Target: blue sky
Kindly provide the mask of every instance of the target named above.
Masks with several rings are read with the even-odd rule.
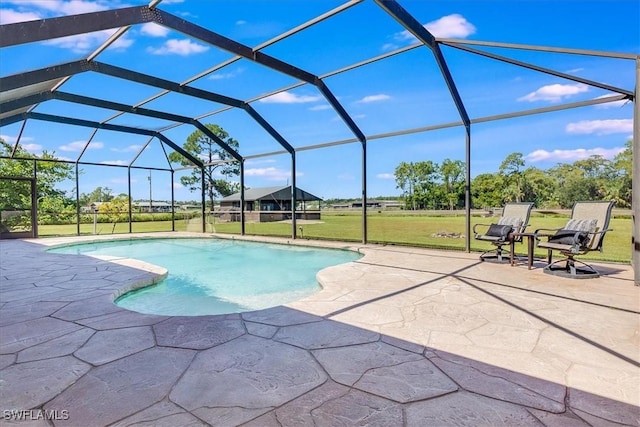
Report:
[[[392,176],[399,162],[464,160],[465,138],[463,126],[384,138],[374,136],[461,121],[429,48],[421,47],[323,80],[369,140],[368,145],[367,189],[369,197],[400,195]],[[636,0],[431,0],[400,0],[400,4],[437,37],[640,54],[640,3]],[[632,137],[633,103],[611,103],[472,125],[472,175],[496,171],[503,159],[512,152],[523,152],[528,165],[546,169],[559,162],[570,162],[595,154],[613,158]],[[471,119],[589,100],[614,93],[444,46],[442,51]],[[372,0],[363,0],[340,13],[261,51],[319,76],[415,43],[415,39]],[[157,7],[253,48],[345,3],[332,0],[210,0],[164,0]],[[95,59],[180,83],[235,56],[155,24],[135,25]],[[347,140],[355,137],[315,87],[304,85],[250,103],[292,146],[299,148]],[[323,198],[360,197],[362,184],[361,147],[358,142],[299,152],[296,161],[298,186]],[[200,118],[203,123],[217,123],[239,142],[241,155],[251,156],[282,151],[280,145],[244,112],[179,94],[165,95],[143,105],[147,108]],[[635,63],[631,60],[477,46],[474,48],[632,91],[635,83]],[[0,74],[4,76],[88,57],[113,31],[107,31],[0,49]],[[296,84],[298,80],[243,59],[193,82],[191,86],[243,100],[251,100]],[[145,4],[137,1],[1,0],[0,24]],[[76,159],[94,131],[85,128],[29,120],[21,137],[23,147],[35,153],[47,150],[64,159]],[[59,90],[134,105],[155,96],[160,90],[93,73],[82,73],[68,80]],[[131,162],[139,148],[150,142],[147,137],[99,130],[82,156],[82,161],[125,165]],[[39,105],[35,111],[85,119],[155,129],[172,125],[168,122],[131,115],[114,116],[114,112],[54,100]],[[246,186],[251,187],[286,185],[291,181],[291,156],[279,154],[252,158],[246,162]],[[98,186],[109,187],[116,193],[127,193],[127,169],[83,166],[79,192],[89,192]],[[151,188],[154,199],[169,199],[172,186],[177,200],[198,199],[178,182],[184,171],[176,172],[173,180],[168,172],[152,171]],[[168,166],[161,145],[155,138],[134,164],[140,166]],[[149,198],[149,171],[131,170],[133,199]],[[183,124],[163,133],[180,146],[194,129]],[[7,142],[15,141],[22,123],[1,127],[0,134]]]

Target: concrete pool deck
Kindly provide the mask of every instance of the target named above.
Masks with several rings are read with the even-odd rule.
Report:
[[[59,426],[153,425],[341,426],[362,425],[398,426],[479,425],[591,426],[640,425],[640,288],[633,285],[633,272],[628,265],[596,264],[605,275],[597,279],[574,280],[545,275],[541,269],[479,262],[478,255],[404,247],[262,238],[253,240],[357,249],[366,256],[357,261],[323,270],[318,276],[324,290],[303,300],[271,309],[229,315],[186,317],[139,314],[115,306],[112,299],[125,289],[159,280],[166,270],[137,261],[47,253],[48,246],[96,239],[92,236],[0,242],[0,425]],[[204,237],[188,233],[155,233],[116,237]]]

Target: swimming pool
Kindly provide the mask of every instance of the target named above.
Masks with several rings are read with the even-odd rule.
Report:
[[[58,253],[85,255],[105,255],[138,259],[166,268],[169,276],[158,284],[127,293],[114,301],[118,306],[142,313],[169,315],[198,315],[236,313],[272,307],[297,300],[317,292],[320,288],[315,276],[318,271],[324,268],[358,259],[361,255],[352,251],[221,239],[164,239],[126,240],[73,245],[49,250]]]

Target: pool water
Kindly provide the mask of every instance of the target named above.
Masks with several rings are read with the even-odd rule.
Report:
[[[58,253],[85,255],[105,255],[137,259],[167,268],[168,277],[156,285],[130,292],[117,299],[115,304],[127,309],[143,313],[169,315],[199,315],[233,313],[262,309],[292,302],[317,292],[320,288],[315,274],[323,268],[356,260],[361,256],[353,251],[216,239],[149,239],[103,242],[68,246],[49,250]]]

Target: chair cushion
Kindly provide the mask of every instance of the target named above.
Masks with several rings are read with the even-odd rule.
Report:
[[[583,246],[587,241],[589,236],[587,231],[574,230],[564,229],[559,229],[554,235],[549,237],[548,242],[551,243],[567,245],[574,245]]]
[[[570,219],[567,223],[564,228],[565,230],[569,230],[584,231],[588,233],[594,233],[596,229],[597,219]]]
[[[519,217],[501,217],[498,221],[499,226],[500,225],[510,225],[512,226],[514,230],[519,231],[523,223],[523,219]]]
[[[567,223],[564,228],[566,230],[571,230],[582,231],[586,232],[589,236],[580,242],[580,246],[585,247],[591,247],[591,244],[597,242],[595,233],[597,229],[597,219],[570,219]]]
[[[489,228],[485,234],[486,236],[497,237],[502,239],[506,239],[508,235],[512,232],[513,228],[511,225],[490,224]]]

